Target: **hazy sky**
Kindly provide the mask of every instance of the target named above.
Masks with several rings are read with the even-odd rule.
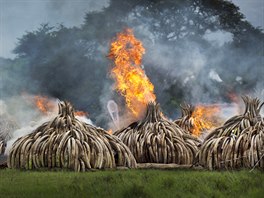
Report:
[[[240,7],[241,12],[245,15],[247,20],[251,22],[254,26],[260,26],[263,30],[264,28],[264,0],[231,0],[233,3]]]
[[[83,21],[83,18],[86,12],[98,10],[108,6],[110,0],[0,0],[0,57],[13,58],[14,54],[11,52],[15,46],[17,39],[23,35],[27,31],[31,31],[37,29],[41,23],[49,23],[53,25],[60,23],[62,23],[66,26],[80,25]],[[247,19],[255,26],[259,26],[264,27],[264,0],[231,0],[241,8],[242,13],[244,13]]]

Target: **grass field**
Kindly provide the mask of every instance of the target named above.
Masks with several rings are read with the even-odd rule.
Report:
[[[45,171],[41,172],[35,171],[22,171],[16,170],[4,169],[0,171],[0,197],[123,197],[128,198],[133,197],[137,198],[144,197],[178,197],[244,197],[250,198],[255,197],[264,197],[264,172],[258,171],[249,172],[248,170],[236,171],[232,172],[228,171],[217,172],[184,170],[129,170],[107,171],[99,171],[82,173],[68,172],[51,172]]]

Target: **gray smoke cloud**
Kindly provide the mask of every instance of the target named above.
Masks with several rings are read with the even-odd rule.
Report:
[[[155,85],[155,90],[158,96],[158,101],[164,104],[169,103],[166,92],[169,88],[176,83],[175,89],[180,88],[184,90],[184,100],[191,104],[206,103],[216,103],[220,102],[225,103],[227,99],[232,99],[228,95],[233,93],[239,96],[245,94],[254,96],[254,90],[243,89],[255,81],[258,92],[264,92],[263,80],[264,70],[261,65],[263,59],[257,54],[246,55],[242,53],[236,53],[233,48],[228,45],[233,41],[234,37],[233,33],[224,30],[206,31],[202,38],[210,45],[204,45],[203,43],[190,40],[184,40],[177,42],[173,45],[167,43],[160,39],[158,35],[151,31],[151,26],[155,21],[141,17],[144,10],[136,8],[128,18],[127,22],[134,30],[136,35],[142,41],[147,52],[143,61],[146,71],[151,74],[151,80]],[[191,27],[180,24],[176,24],[175,29],[184,32],[177,35],[173,32],[166,34],[168,40],[178,39],[185,36],[185,31],[190,31]],[[161,79],[155,79],[151,73],[153,70],[157,70],[164,77]],[[193,24],[192,19],[187,11],[185,17],[190,20],[188,25]],[[214,17],[208,19],[217,23],[218,19]],[[254,47],[253,43],[250,48],[253,52]],[[177,114],[170,114],[171,117],[179,115]],[[194,36],[199,32],[193,32]],[[263,101],[263,97],[260,97]]]
[[[54,67],[47,71],[40,66],[33,72],[33,76],[37,75],[42,78],[29,81],[28,86],[35,92],[42,91],[54,97],[68,98],[89,112],[89,108],[99,102],[102,108],[101,112],[94,116],[95,121],[105,127],[105,120],[109,121],[109,116],[106,107],[107,101],[113,99],[122,107],[125,103],[112,89],[113,82],[109,79],[93,79],[92,84],[86,76],[93,70],[95,77],[98,70],[110,71],[110,63],[106,57],[112,37],[127,26],[133,28],[137,38],[142,41],[146,51],[143,61],[144,68],[151,81],[155,86],[155,91],[157,95],[157,101],[161,103],[163,107],[181,98],[190,104],[224,102],[228,96],[228,91],[236,91],[240,94],[249,94],[248,89],[236,88],[243,86],[247,88],[247,83],[254,83],[261,80],[264,75],[260,65],[255,64],[259,59],[259,55],[246,56],[235,52],[229,45],[234,39],[234,35],[230,32],[220,29],[205,32],[200,40],[190,39],[184,39],[187,34],[194,36],[200,33],[195,28],[193,13],[186,11],[182,20],[185,24],[176,23],[174,27],[175,32],[167,32],[163,27],[159,27],[160,20],[170,27],[172,21],[164,21],[164,16],[174,16],[172,12],[165,11],[160,15],[149,17],[144,17],[145,8],[136,4],[129,7],[131,9],[122,19],[123,26],[113,23],[116,13],[99,12],[92,18],[87,31],[98,31],[93,40],[78,40],[74,43],[69,42],[70,38],[66,37],[64,44],[49,57],[44,57],[44,62],[55,60],[60,55],[60,51],[66,48],[74,50],[69,52],[67,59],[72,65],[64,68],[63,62],[54,62]],[[3,1],[7,9],[3,14],[4,24],[16,12],[15,16],[21,16],[21,19],[13,19],[8,22],[9,29],[3,30],[6,36],[9,32],[11,36],[21,37],[26,30],[30,31],[39,27],[40,23],[48,22],[54,24],[63,22],[67,27],[74,26],[81,27],[85,12],[100,11],[109,5],[109,1],[36,1],[40,4],[30,2],[22,3],[18,1]],[[173,119],[179,115],[179,110],[174,106],[167,106],[166,113]],[[81,49],[86,49],[85,58],[75,56],[74,51],[76,46],[77,51]],[[112,33],[111,37],[100,30],[100,26],[106,26],[108,31]],[[211,16],[208,20],[217,24],[219,19]],[[4,43],[2,48],[9,49],[12,43]],[[22,77],[12,78],[19,85]],[[18,69],[17,74],[24,72],[26,77],[30,71],[23,71]],[[263,84],[257,82],[258,89],[263,90]],[[153,31],[153,25],[159,31]],[[91,60],[88,66],[87,59]],[[100,97],[95,97],[98,92]],[[96,87],[100,83],[104,85]],[[104,78],[106,75],[97,78]],[[23,31],[13,31],[17,29]],[[120,108],[122,112],[126,110]],[[252,49],[256,46],[251,45]],[[118,11],[124,11],[117,8]],[[16,89],[16,86],[10,87]],[[183,94],[180,90],[184,90]]]
[[[171,99],[167,94],[174,85],[175,90],[180,89],[184,90],[183,96],[183,100],[194,105],[201,103],[207,104],[214,103],[222,103],[223,112],[223,117],[227,119],[229,117],[242,112],[244,107],[240,98],[238,99],[239,105],[233,104],[232,99],[229,95],[234,94],[240,96],[245,94],[253,96],[256,95],[254,90],[243,89],[242,86],[247,87],[252,82],[257,81],[257,91],[263,93],[264,87],[261,82],[264,72],[259,63],[260,56],[258,54],[249,56],[242,53],[235,53],[233,48],[229,46],[233,41],[234,37],[233,33],[220,29],[213,31],[207,30],[203,36],[204,41],[209,43],[206,44],[192,40],[186,40],[182,39],[191,28],[181,24],[174,26],[175,30],[182,30],[182,34],[177,35],[173,32],[167,34],[166,38],[170,41],[179,39],[180,41],[173,44],[169,44],[160,38],[160,35],[151,30],[156,21],[162,21],[163,15],[157,16],[153,21],[153,18],[146,18],[142,13],[146,11],[139,6],[133,9],[123,22],[133,29],[137,38],[142,41],[147,53],[143,58],[143,65],[151,81],[155,86],[155,91],[158,97],[157,101],[163,104],[169,103]],[[113,99],[112,89],[109,89],[110,83],[104,89],[100,98],[101,104],[105,108],[108,100]],[[166,109],[172,119],[179,116],[179,109]],[[208,19],[217,23],[219,19],[213,17]],[[161,77],[156,79],[154,72],[158,72]],[[185,17],[189,18],[190,13],[187,12]],[[193,24],[193,20],[189,20],[189,25]],[[102,118],[107,115],[106,109]],[[177,100],[176,94],[172,99]],[[263,96],[259,95],[262,101]],[[194,35],[199,33],[194,31]],[[250,49],[254,49],[254,44]]]

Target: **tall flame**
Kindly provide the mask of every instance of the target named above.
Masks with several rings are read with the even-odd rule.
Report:
[[[191,117],[193,120],[193,125],[192,134],[196,136],[199,136],[203,130],[210,129],[216,127],[218,124],[218,117],[215,115],[220,112],[220,109],[218,105],[206,105],[208,106],[203,105],[199,105],[197,106],[196,106],[191,116]]]
[[[124,96],[127,106],[137,118],[145,109],[147,104],[152,101],[155,101],[156,97],[154,93],[154,86],[149,80],[141,66],[142,57],[145,52],[145,50],[142,44],[139,40],[134,37],[132,29],[125,29],[124,31],[118,34],[115,40],[111,43],[110,50],[108,57],[114,62],[114,66],[111,71],[112,76],[116,82],[115,89]]]

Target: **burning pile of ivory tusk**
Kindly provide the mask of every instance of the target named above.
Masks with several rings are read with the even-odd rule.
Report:
[[[200,165],[210,169],[220,169],[249,168],[258,167],[262,169],[264,168],[264,120],[260,114],[260,109],[264,103],[260,103],[260,100],[256,98],[253,99],[246,96],[242,98],[245,104],[245,110],[243,114],[235,116],[229,119],[221,126],[211,132],[205,139],[198,154],[199,160]]]
[[[129,149],[116,137],[109,134],[104,130],[82,122],[75,118],[73,107],[67,102],[61,102],[59,105],[59,115],[52,120],[43,124],[37,128],[30,134],[20,138],[13,144],[8,157],[8,167],[20,169],[33,169],[46,168],[53,169],[62,168],[77,171],[85,171],[91,169],[115,168],[120,166],[132,168],[136,167],[136,161]]]
[[[133,123],[126,128],[120,130],[113,133],[118,137],[129,147],[131,151],[134,155],[138,163],[160,163],[167,164],[171,163],[178,164],[192,164],[198,149],[197,145],[201,142],[197,138],[191,135],[187,132],[183,130],[177,125],[175,123],[168,120],[163,117],[158,104],[148,103],[147,110],[145,118],[143,120]]]

